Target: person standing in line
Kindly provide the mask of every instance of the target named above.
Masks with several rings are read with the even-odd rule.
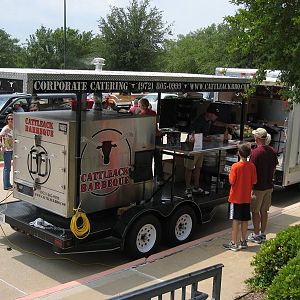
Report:
[[[228,202],[229,202],[228,211],[229,217],[232,221],[232,226],[231,241],[227,244],[223,244],[224,248],[229,250],[236,251],[240,249],[245,249],[248,247],[246,239],[248,227],[248,221],[251,220],[250,210],[251,192],[253,185],[257,182],[256,167],[252,162],[248,162],[247,159],[251,152],[251,148],[249,144],[243,144],[238,146],[238,154],[240,158],[240,161],[233,164],[229,174],[229,181],[231,185]],[[238,243],[239,225],[241,229],[241,237],[239,245]]]
[[[271,141],[271,137],[270,134],[267,134],[267,137],[265,141],[265,145],[269,145]],[[252,222],[248,224],[248,230],[252,230],[253,231],[254,229],[253,222]],[[251,214],[251,220],[252,218],[252,212]]]
[[[278,163],[276,152],[272,147],[268,145],[271,139],[271,137],[264,128],[258,128],[252,131],[257,147],[251,151],[250,161],[255,164],[257,172],[257,182],[254,186],[252,192],[251,210],[252,214],[252,219],[254,230],[249,236],[247,240],[258,244],[266,240],[266,236],[265,232],[268,219],[268,213],[271,203],[273,188],[273,177],[275,172],[276,166]]]
[[[154,171],[157,181],[158,185],[163,185],[164,183],[163,173],[162,160],[162,155],[160,150],[155,148],[154,153]],[[144,98],[141,98],[138,102],[138,106],[140,110],[139,114],[142,115],[154,116],[158,117],[157,116],[156,112],[149,108],[149,103],[148,99]],[[161,145],[162,143],[162,136],[157,123],[156,126],[155,145]]]
[[[3,186],[4,190],[12,190],[13,187],[10,181],[11,164],[13,151],[13,114],[8,114],[5,119],[6,123],[6,124],[2,129],[0,133],[1,146],[1,150],[3,154],[4,161],[3,180]]]

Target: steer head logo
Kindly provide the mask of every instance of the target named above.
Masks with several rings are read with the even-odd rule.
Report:
[[[103,141],[102,144],[102,146],[97,146],[97,149],[102,149],[102,151],[104,158],[104,164],[107,165],[109,164],[110,160],[110,156],[111,150],[113,147],[117,147],[117,145],[116,144],[112,144],[112,141]]]

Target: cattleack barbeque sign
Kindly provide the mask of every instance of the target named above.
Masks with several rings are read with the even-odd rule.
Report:
[[[239,91],[247,89],[249,86],[248,82],[243,83],[239,82],[184,82],[150,81],[94,81],[90,80],[86,81],[71,81],[61,80],[57,81],[53,80],[38,80],[33,82],[33,92],[100,92],[123,91],[140,91],[149,92],[154,91],[158,92],[171,91],[183,91],[187,92],[208,91]]]

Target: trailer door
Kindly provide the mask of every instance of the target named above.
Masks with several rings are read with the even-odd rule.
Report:
[[[66,200],[67,177],[66,172],[66,150],[64,145],[62,145],[47,141],[37,141],[38,136],[28,137],[20,135],[15,135],[14,156],[14,182],[16,187],[14,190],[14,195],[15,197],[51,211],[59,210],[59,214],[65,214],[65,210],[67,209]]]
[[[300,116],[300,103],[293,105],[293,110],[289,112],[288,125],[286,132],[286,145],[284,162],[283,177],[283,186],[286,186],[300,182]]]

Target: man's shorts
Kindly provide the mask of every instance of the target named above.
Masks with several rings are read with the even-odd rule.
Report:
[[[261,212],[259,211],[265,212],[269,211],[269,209],[271,205],[271,200],[272,196],[273,188],[262,191],[256,190],[252,190],[251,200],[251,204],[250,206],[251,212],[257,213]]]
[[[184,166],[186,169],[193,170],[195,168],[201,168],[203,164],[204,153],[198,153],[194,155],[193,154],[194,159],[190,159],[186,158],[184,160]]]
[[[251,220],[250,209],[250,203],[243,203],[239,204],[235,203],[229,203],[228,208],[228,216],[230,220],[247,221]]]

